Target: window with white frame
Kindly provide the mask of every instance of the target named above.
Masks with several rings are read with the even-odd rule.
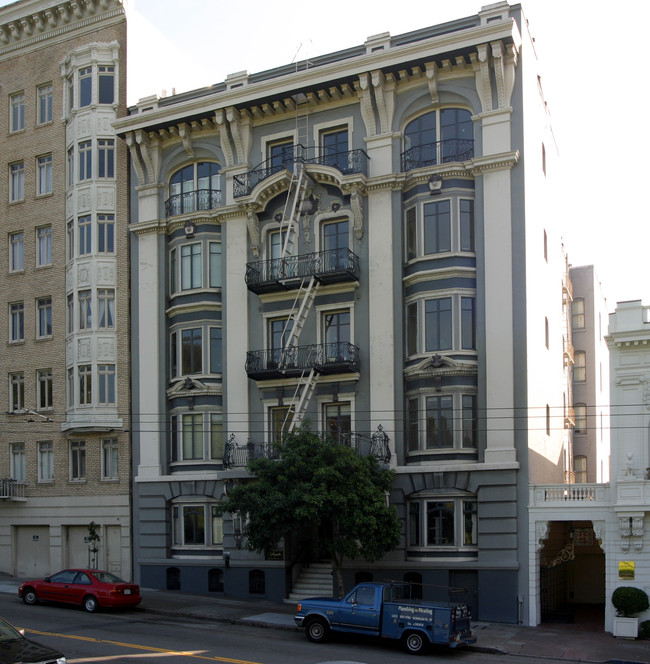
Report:
[[[576,403],[574,406],[574,415],[575,419],[574,434],[578,435],[587,434],[587,408],[586,404],[582,403]]]
[[[443,253],[451,251],[451,216],[450,199],[423,204],[423,227],[424,255]]]
[[[37,266],[41,267],[53,264],[52,263],[52,227],[48,225],[36,228],[37,258]]]
[[[172,216],[194,212],[198,210],[210,210],[219,206],[221,202],[221,193],[222,185],[221,180],[220,165],[215,162],[198,162],[179,169],[172,174],[169,183],[169,198],[166,204],[166,216]]]
[[[10,443],[11,459],[11,478],[19,482],[25,483],[26,479],[26,461],[25,446],[24,442]]]
[[[209,327],[210,339],[210,373],[215,374],[222,373],[222,327]]]
[[[348,400],[343,402],[338,402],[326,403],[322,405],[323,423],[323,431],[331,436],[334,441],[350,446],[352,420],[351,422],[351,404]]]
[[[585,302],[583,298],[575,298],[571,304],[572,314],[572,329],[585,329]]]
[[[80,182],[92,178],[92,141],[90,140],[80,142],[78,146],[79,162],[78,178]]]
[[[66,298],[67,322],[67,333],[70,334],[74,332],[74,293],[69,293]]]
[[[92,369],[91,365],[80,365],[78,369],[79,401],[80,405],[92,405]]]
[[[69,445],[69,476],[71,481],[84,481],[86,478],[86,445],[84,440],[70,440]]]
[[[586,351],[575,351],[574,357],[573,374],[573,382],[586,382]]]
[[[10,389],[10,395],[9,412],[18,412],[25,408],[24,381],[24,376],[23,372],[14,372],[9,375]]]
[[[170,374],[172,378],[182,376],[204,374],[204,368],[208,367],[211,374],[222,373],[222,331],[221,327],[205,326],[174,330],[170,336],[171,365]]]
[[[181,245],[180,249],[181,285],[181,290],[188,290],[202,287],[202,247],[201,243],[193,243],[189,244]]]
[[[115,249],[115,219],[113,214],[100,214],[97,216],[98,252],[101,253],[114,253]]]
[[[15,132],[25,130],[25,98],[24,91],[10,95],[10,132]]]
[[[79,70],[78,74],[79,84],[79,106],[84,107],[89,106],[92,102],[92,67],[86,67]]]
[[[98,178],[114,178],[115,162],[115,139],[98,139]]]
[[[24,303],[20,302],[10,304],[10,342],[13,343],[24,341]]]
[[[460,297],[461,307],[461,348],[473,350],[476,349],[476,310],[474,297]]]
[[[587,456],[574,456],[574,461],[575,483],[587,483]]]
[[[85,215],[78,218],[78,228],[79,250],[79,256],[87,255],[92,253],[92,220],[91,215]]]
[[[37,443],[38,449],[38,481],[46,483],[54,481],[54,458],[53,441],[40,441]]]
[[[67,151],[67,186],[69,187],[73,185],[75,181],[75,166],[74,151],[74,147],[70,147]]]
[[[75,405],[75,371],[74,367],[72,367],[67,369],[67,404],[70,409]]]
[[[477,399],[475,394],[456,392],[449,394],[423,394],[407,398],[405,412],[406,417],[405,426],[407,450],[412,452],[427,450],[476,449],[478,444],[478,422]]]
[[[293,406],[277,405],[268,407],[268,427],[270,443],[281,443],[284,437],[289,431],[295,412]]]
[[[52,193],[52,154],[37,157],[37,195],[46,195]]]
[[[332,166],[344,173],[348,172],[349,168],[349,132],[347,126],[340,126],[331,128],[320,132],[321,158],[324,164],[328,166]]]
[[[10,245],[10,261],[9,268],[10,272],[19,272],[24,270],[24,232],[17,232],[15,233],[11,233],[9,237]]]
[[[444,350],[448,350],[453,347],[452,338],[452,297],[443,297],[441,298],[429,299],[424,301],[424,351],[427,352]]]
[[[98,65],[98,104],[113,104],[115,99],[114,81],[115,79],[115,65]]]
[[[101,474],[102,480],[117,480],[119,476],[118,473],[118,462],[119,458],[118,453],[118,443],[117,439],[102,439],[102,461]]]
[[[86,289],[78,291],[79,324],[79,330],[88,330],[92,329],[92,293],[90,289]]]
[[[220,548],[223,544],[223,519],[215,502],[184,502],[172,504],[172,539],[174,547],[203,548]]]
[[[103,329],[111,329],[115,327],[115,293],[114,289],[98,289],[97,293],[98,307],[98,328]]]
[[[460,228],[460,251],[475,252],[474,220],[474,201],[470,199],[459,199]]]
[[[209,242],[209,286],[212,288],[217,288],[222,286],[222,251],[221,242]]]
[[[48,338],[52,336],[52,297],[45,297],[37,299],[37,338]]]
[[[10,198],[10,202],[16,202],[24,200],[24,162],[18,162],[10,165],[10,187],[9,192]]]
[[[221,413],[199,412],[194,411],[172,415],[171,420],[171,434],[170,438],[172,462],[199,461],[222,461],[224,452],[223,417]]]
[[[98,386],[98,403],[101,405],[114,405],[116,402],[116,381],[115,364],[100,364],[97,366]]]
[[[49,369],[40,369],[36,371],[37,385],[37,406],[38,410],[50,410],[53,406],[53,383],[52,370],[48,368]]]
[[[37,87],[37,124],[44,124],[52,122],[53,118],[53,91],[52,84],[47,84]]]
[[[411,553],[417,554],[414,549],[432,548],[450,550],[467,548],[475,549],[477,545],[477,502],[474,496],[458,496],[446,494],[431,494],[408,500],[408,545]]]

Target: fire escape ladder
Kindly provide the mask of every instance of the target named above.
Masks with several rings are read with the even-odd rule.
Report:
[[[308,375],[302,374],[296,386],[291,403],[293,407],[293,417],[287,432],[291,433],[295,428],[300,426],[309,403],[314,392],[318,378],[315,368],[313,366]],[[291,407],[288,412],[291,412]]]
[[[306,197],[308,176],[305,172],[303,164],[299,161],[295,161],[292,175],[283,212],[280,230],[284,237],[281,258],[284,259],[293,255],[293,249],[298,231],[300,218],[302,211],[302,206]]]

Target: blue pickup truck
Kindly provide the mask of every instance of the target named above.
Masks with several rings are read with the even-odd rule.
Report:
[[[410,586],[405,583],[363,583],[356,586],[351,592],[341,599],[319,597],[306,599],[298,604],[295,622],[300,627],[304,627],[307,638],[316,643],[324,641],[331,632],[366,634],[391,639],[401,640],[406,650],[413,654],[421,654],[429,644],[442,644],[453,648],[477,642],[471,633],[469,608],[464,604],[410,600]]]

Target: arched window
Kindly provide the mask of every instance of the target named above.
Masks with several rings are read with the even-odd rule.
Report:
[[[221,205],[221,177],[219,164],[212,162],[199,162],[181,168],[172,175],[169,186],[169,197],[165,205],[166,217],[173,216],[203,210],[211,210]]]
[[[404,151],[402,155],[402,172],[417,168],[456,161],[462,161],[472,158],[474,154],[473,143],[473,127],[470,111],[458,108],[444,108],[424,114],[416,118],[407,125],[404,134]]]

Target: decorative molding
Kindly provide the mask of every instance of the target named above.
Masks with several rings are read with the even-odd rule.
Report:
[[[438,82],[438,67],[435,62],[425,63],[425,73],[433,106],[438,105],[439,101]]]
[[[362,196],[358,189],[354,189],[350,195],[350,205],[353,216],[353,228],[357,239],[361,240],[363,236],[363,219]]]
[[[537,553],[542,550],[549,535],[550,529],[550,522],[546,521],[542,522],[538,520],[535,525],[535,531],[536,539],[535,548]]]
[[[372,102],[372,98],[370,88],[370,78],[367,72],[359,76],[359,92],[360,110],[366,129],[366,134],[368,137],[375,136],[377,132],[375,116]]]
[[[253,255],[256,259],[259,257],[260,226],[258,215],[251,209],[246,209],[247,219],[247,224]]]

